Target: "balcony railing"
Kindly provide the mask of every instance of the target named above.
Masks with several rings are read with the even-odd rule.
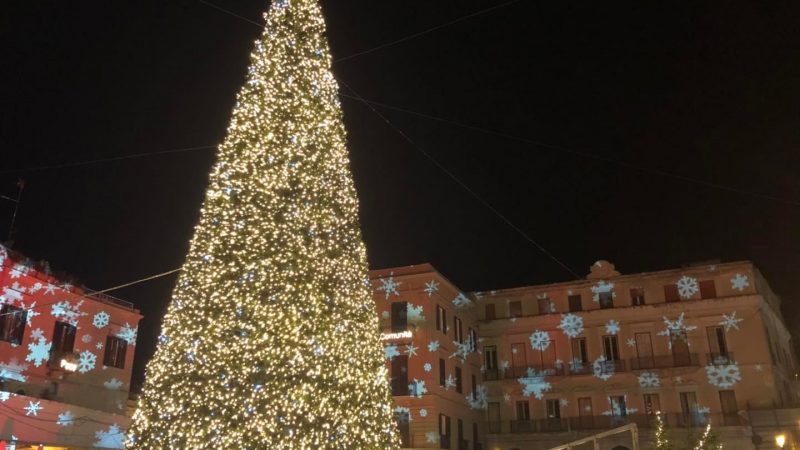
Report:
[[[630,366],[631,370],[643,370],[663,368],[684,367],[696,367],[700,365],[698,355],[694,353],[679,354],[656,356],[634,358],[630,359]]]
[[[494,434],[519,433],[537,433],[564,432],[576,430],[605,430],[631,423],[636,423],[639,428],[652,428],[655,424],[655,416],[643,414],[629,414],[624,416],[618,415],[609,415],[543,419],[517,420],[488,423],[488,432]],[[741,417],[735,414],[705,414],[697,413],[693,414],[674,413],[661,415],[666,427],[675,428],[704,428],[709,422],[713,426],[739,426],[743,424]]]
[[[709,353],[707,356],[707,360],[709,365],[728,365],[732,364],[735,360],[733,354],[730,352],[718,352],[714,353]]]

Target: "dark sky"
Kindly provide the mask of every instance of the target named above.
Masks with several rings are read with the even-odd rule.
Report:
[[[523,0],[394,46],[336,63],[334,73],[367,99],[517,137],[510,139],[379,107],[393,123],[517,225],[582,276],[596,259],[609,259],[624,273],[669,268],[700,259],[753,260],[783,297],[788,317],[800,319],[800,287],[796,282],[800,253],[800,5],[797,1],[593,2]],[[39,171],[17,169],[220,143],[259,28],[194,0],[118,2],[43,0],[7,4],[0,19],[0,150],[0,194],[14,195],[19,176],[27,182],[19,212],[14,248],[36,259],[46,259],[95,290],[180,267],[203,196],[214,150],[203,150]],[[375,269],[429,261],[466,291],[570,280],[572,275],[554,263],[463,190],[362,104],[344,97],[343,104],[371,267]],[[345,57],[504,2],[497,0],[323,0],[334,58]],[[137,377],[150,353],[175,278],[166,278],[116,292],[144,312],[137,352]],[[216,4],[258,23],[269,2],[264,0],[211,0]],[[713,188],[656,172],[664,172],[788,200],[784,202]],[[6,237],[12,204],[0,201],[0,236]]]

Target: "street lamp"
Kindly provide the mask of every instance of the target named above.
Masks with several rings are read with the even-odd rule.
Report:
[[[780,434],[775,436],[775,441],[779,448],[782,449],[783,449],[784,445],[785,445],[786,437],[784,434]]]

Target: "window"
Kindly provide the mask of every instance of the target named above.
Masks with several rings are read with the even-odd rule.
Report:
[[[509,316],[512,318],[517,318],[522,316],[522,309],[521,302],[519,301],[511,301],[513,302],[509,302]]]
[[[408,309],[407,302],[395,302],[391,304],[391,328],[392,332],[399,332],[407,330],[407,321]]]
[[[561,419],[560,410],[560,399],[547,399],[546,402],[546,413],[548,419]]]
[[[515,343],[511,345],[512,357],[512,371],[514,376],[521,376],[527,372],[526,351],[524,343]]]
[[[453,320],[454,326],[455,340],[459,343],[463,343],[463,336],[462,323],[460,318],[454,316]]]
[[[590,397],[583,397],[578,399],[578,405],[579,421],[582,428],[591,428],[593,425],[593,411],[592,402]]]
[[[437,323],[435,328],[443,333],[447,335],[447,324],[446,311],[442,306],[437,305],[436,316]]]
[[[472,428],[472,436],[474,444],[473,448],[477,450],[479,447],[479,439],[478,424],[474,422]]]
[[[729,357],[724,328],[720,326],[707,327],[707,335],[709,343],[709,362],[716,365],[723,364],[729,364],[730,357]]]
[[[645,297],[643,288],[632,288],[630,290],[631,302],[633,306],[640,306],[645,305]]]
[[[650,369],[655,367],[654,355],[652,345],[651,336],[649,332],[644,332],[640,333],[635,333],[635,346],[637,354],[636,365],[634,366],[634,370],[645,369]]]
[[[53,336],[53,340],[50,353],[50,360],[52,365],[58,367],[63,356],[73,352],[74,348],[75,335],[77,328],[70,324],[64,322],[56,321]]]
[[[401,440],[401,447],[406,448],[410,447],[410,413],[406,411],[402,411],[394,410],[394,418],[397,425]]]
[[[588,363],[588,357],[586,343],[586,338],[571,338],[572,355],[573,361],[578,361],[582,363]]]
[[[491,304],[487,303],[485,306],[485,320],[494,320],[496,317],[496,313],[495,304]]]
[[[470,327],[468,329],[468,337],[470,345],[470,350],[471,352],[475,352],[477,348],[476,346],[477,344],[477,335],[474,329]]]
[[[737,417],[738,415],[738,406],[734,390],[720,390],[719,393],[721,408],[724,420],[728,426],[730,418]]]
[[[516,414],[517,420],[521,421],[525,421],[530,420],[529,401],[516,401]]]
[[[645,394],[643,395],[645,410],[645,414],[650,415],[654,415],[660,411],[660,400],[658,394]]]
[[[582,311],[582,300],[580,295],[569,295],[568,297],[569,307],[569,311],[572,312],[577,312]]]
[[[392,396],[406,396],[409,394],[408,371],[408,355],[397,355],[391,361],[391,371],[390,375]]]
[[[127,348],[127,342],[120,338],[112,336],[108,336],[106,340],[104,359],[103,363],[105,366],[119,368],[124,368]]]
[[[471,389],[472,387],[471,396],[473,401],[478,399],[477,398],[477,380],[475,374],[471,375]]]
[[[497,350],[496,346],[485,346],[484,349],[485,362],[485,366],[487,371],[492,370],[497,370]]]
[[[626,400],[625,396],[610,396],[609,400],[612,417],[619,418],[623,418],[627,416],[627,411]]]
[[[699,286],[701,297],[701,299],[705,299],[716,298],[716,291],[715,284],[714,280],[705,280],[699,282]]]
[[[450,449],[451,426],[450,417],[439,413],[439,426],[440,442],[441,448]]]
[[[669,303],[674,302],[680,302],[680,297],[678,289],[677,284],[669,284],[664,286],[665,302]]]
[[[669,336],[672,349],[673,363],[675,367],[682,367],[691,366],[691,355],[689,351],[688,337],[685,331],[671,331]]]
[[[545,297],[546,298],[541,298],[537,299],[538,309],[538,314],[542,315],[551,313],[550,308],[550,303],[551,305],[550,299]]]
[[[445,361],[442,357],[439,360],[439,383],[442,387],[446,386],[446,368]]]
[[[605,359],[608,361],[620,361],[619,353],[617,336],[612,335],[608,335],[603,337],[603,346]]]
[[[680,397],[681,411],[684,424],[688,425],[695,424],[695,420],[698,419],[698,406],[695,392],[681,392]]]
[[[463,419],[457,419],[457,440],[459,448],[459,449],[462,448],[462,444],[464,435]]]
[[[456,367],[455,369],[456,387],[455,385],[456,391],[456,392],[461,393],[462,393],[463,389],[462,384],[462,371],[461,367]]]
[[[24,309],[5,304],[0,311],[0,340],[9,342],[13,344],[20,344],[22,340],[26,323],[27,313]]]
[[[613,308],[613,292],[610,291],[606,292],[598,292],[599,304],[601,309],[606,309]]]

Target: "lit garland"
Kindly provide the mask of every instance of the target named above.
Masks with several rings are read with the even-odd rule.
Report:
[[[358,224],[358,204],[350,170],[337,84],[333,76],[323,17],[317,0],[275,0],[268,14],[264,35],[255,44],[247,81],[239,93],[226,139],[221,145],[190,249],[165,318],[157,350],[147,369],[146,383],[132,424],[130,449],[339,449],[384,450],[398,448],[377,317],[368,282],[366,255]]]

